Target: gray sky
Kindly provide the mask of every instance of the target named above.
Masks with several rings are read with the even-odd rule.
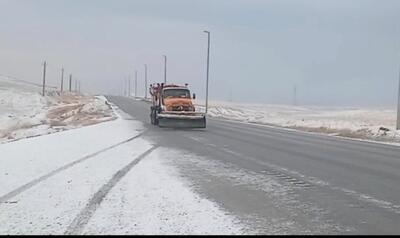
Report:
[[[212,32],[210,90],[210,99],[268,103],[292,103],[294,84],[298,89],[298,101],[302,104],[360,106],[394,106],[396,101],[400,60],[400,1],[396,0],[171,0],[142,0],[0,0],[0,73],[36,82],[41,82],[41,62],[46,59],[49,63],[48,76],[50,84],[58,85],[59,70],[62,66],[82,81],[82,90],[99,93],[121,93],[122,80],[137,69],[139,73],[139,92],[143,94],[143,72],[145,63],[149,64],[149,81],[158,82],[163,79],[163,54],[168,55],[168,80],[178,83],[188,83],[200,99],[205,95],[206,52],[207,40],[204,29]]]

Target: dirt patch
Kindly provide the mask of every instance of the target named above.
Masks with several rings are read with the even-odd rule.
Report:
[[[55,120],[55,119],[59,120],[63,120],[68,119],[68,118],[73,116],[79,112],[82,108],[84,104],[72,105],[70,105],[66,104],[50,110],[47,115],[47,117],[51,120]]]
[[[49,110],[47,116],[48,120],[48,124],[52,127],[62,127],[66,126],[71,127],[77,127],[91,125],[106,121],[112,120],[116,118],[113,113],[111,107],[105,102],[93,97],[84,96],[67,94],[65,95],[61,95],[58,99],[57,106]]]
[[[304,127],[295,126],[291,127],[286,127],[289,128],[303,131],[321,133],[325,134],[329,134],[334,136],[343,137],[353,138],[357,139],[370,140],[382,142],[400,142],[400,140],[395,138],[391,138],[387,136],[384,134],[378,135],[374,134],[371,130],[364,128],[366,129],[361,129],[356,131],[352,131],[348,129],[335,129],[323,127],[316,128]]]

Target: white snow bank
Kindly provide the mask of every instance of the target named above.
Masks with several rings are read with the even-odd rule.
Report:
[[[0,144],[0,196],[34,179],[44,175],[66,164],[120,142],[139,134],[143,130],[142,123],[135,121],[128,121],[121,119],[102,123],[73,130],[69,130],[44,136],[30,138],[3,144]]]
[[[400,131],[396,131],[395,127],[396,123],[396,111],[392,109],[345,108],[331,107],[302,106],[250,104],[226,102],[209,102],[209,116],[217,118],[222,118],[246,122],[280,126],[306,130],[310,131],[327,133],[337,135],[369,139],[374,139],[400,141]],[[381,126],[390,130],[386,132],[380,130]]]
[[[13,140],[47,134],[93,124],[104,121],[111,120],[115,118],[110,107],[106,103],[105,98],[68,94],[59,95],[53,91],[49,91],[45,97],[40,94],[37,86],[9,79],[9,78],[0,77],[0,143],[8,142]]]
[[[46,120],[46,116],[44,108],[47,106],[47,100],[34,91],[27,88],[20,87],[16,84],[4,81],[0,81],[0,142],[8,138],[3,137],[10,135],[8,134],[19,129],[25,129],[40,125]]]

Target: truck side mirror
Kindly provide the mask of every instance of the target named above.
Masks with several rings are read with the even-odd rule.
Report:
[[[193,97],[191,98],[196,99],[196,95],[197,94],[193,93]]]

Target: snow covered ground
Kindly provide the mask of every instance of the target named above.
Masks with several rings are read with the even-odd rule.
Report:
[[[7,142],[24,138],[47,134],[92,124],[108,120],[115,119],[111,109],[105,102],[105,98],[71,94],[67,93],[60,95],[53,89],[47,89],[47,95],[43,98],[40,93],[41,88],[36,85],[11,79],[6,77],[0,77],[0,143]]]
[[[209,104],[209,116],[216,118],[222,118],[244,122],[278,126],[308,131],[325,133],[333,135],[357,138],[362,139],[371,139],[389,142],[400,142],[400,131],[395,131],[396,119],[396,111],[392,109],[347,108],[333,107],[301,106],[278,105],[260,104],[252,104],[225,102],[211,101]],[[389,129],[389,131],[380,130],[381,127]]]
[[[227,213],[214,202],[202,197],[191,188],[191,184],[182,177],[173,165],[165,163],[162,154],[167,153],[165,149],[141,137],[146,131],[142,124],[112,106],[118,119],[52,134],[22,139],[0,144],[0,234],[39,234],[43,235],[70,234],[241,234],[244,228],[233,215]],[[175,154],[182,153],[176,150]]]
[[[235,217],[228,214],[222,210],[213,202],[194,193],[189,182],[184,180],[180,175],[177,168],[167,163],[168,159],[164,159],[165,155],[174,154],[181,155],[181,151],[171,151],[170,149],[161,147],[155,150],[143,161],[133,168],[131,172],[125,177],[121,181],[118,185],[114,187],[110,194],[105,200],[85,229],[83,234],[109,234],[113,235],[124,234],[135,234],[154,235],[177,234],[182,235],[189,234],[193,235],[222,234],[241,234],[243,228]]]

